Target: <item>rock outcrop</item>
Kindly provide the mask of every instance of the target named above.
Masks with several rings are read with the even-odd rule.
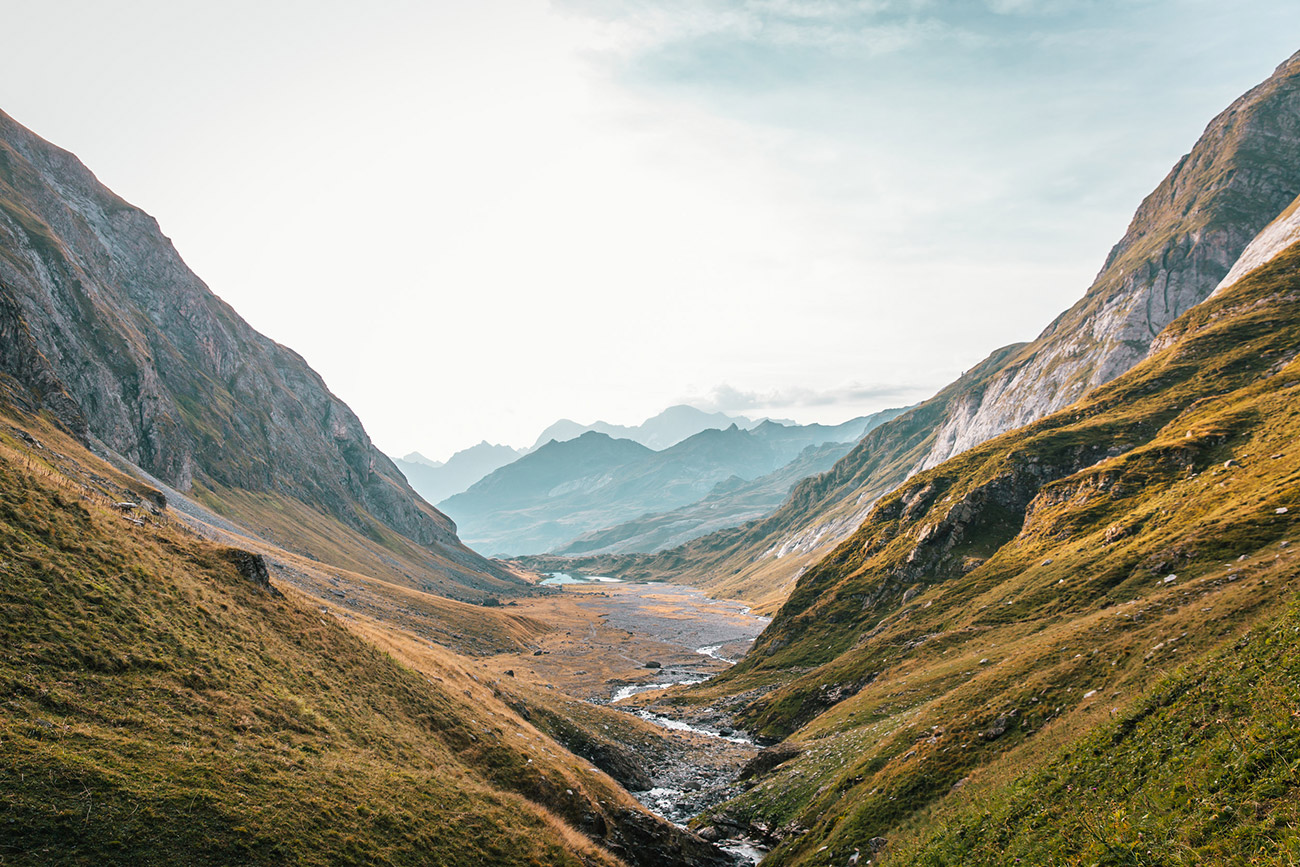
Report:
[[[1229,287],[1248,274],[1265,264],[1285,249],[1300,240],[1300,196],[1290,206],[1262,231],[1248,246],[1225,277],[1215,289],[1216,294]]]

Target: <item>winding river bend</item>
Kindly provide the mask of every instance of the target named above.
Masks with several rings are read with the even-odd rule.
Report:
[[[657,774],[652,789],[632,793],[649,809],[682,826],[692,817],[735,793],[734,782],[740,763],[756,748],[748,735],[729,726],[725,717],[714,717],[707,722],[678,718],[670,705],[645,705],[643,701],[672,686],[699,684],[742,657],[770,619],[755,615],[741,603],[710,598],[697,589],[671,584],[629,584],[603,598],[601,615],[610,626],[646,635],[695,655],[697,666],[678,656],[673,664],[660,666],[641,682],[620,685],[611,692],[608,702],[695,743],[684,761]],[[766,851],[745,839],[722,840],[719,845],[743,863],[757,864]],[[638,696],[643,700],[634,703],[627,701]],[[704,709],[706,719],[712,709]]]

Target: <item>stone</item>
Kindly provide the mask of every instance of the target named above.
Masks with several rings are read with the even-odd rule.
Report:
[[[1013,722],[1014,714],[1000,714],[990,727],[980,734],[986,740],[994,740],[1002,736],[1009,728]]]
[[[754,777],[760,777],[776,767],[798,756],[803,752],[803,748],[795,744],[787,742],[783,742],[763,749],[752,758],[741,768],[738,779],[745,780]]]
[[[258,587],[276,596],[280,596],[280,592],[272,586],[269,579],[269,573],[264,557],[259,554],[234,547],[223,549],[221,553],[226,560],[234,565],[240,575]]]

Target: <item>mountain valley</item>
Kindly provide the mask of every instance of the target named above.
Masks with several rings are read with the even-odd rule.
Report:
[[[0,864],[864,865],[1097,865],[1288,864],[1300,859],[1300,194],[1300,53],[1219,115],[1140,207],[1084,296],[1031,342],[1001,347],[926,401],[829,426],[742,419],[676,406],[636,427],[559,421],[528,452],[483,443],[440,464],[416,454],[391,461],[303,358],[254,330],[190,271],[153,219],[108,190],[75,158],[0,113],[0,782]]]

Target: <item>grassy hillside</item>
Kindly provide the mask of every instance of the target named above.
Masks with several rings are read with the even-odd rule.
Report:
[[[1296,774],[1300,755],[1300,647],[1300,608],[1292,603],[1283,615],[1252,631],[1229,648],[1171,674],[1124,713],[1056,755],[1040,769],[964,803],[938,821],[925,837],[902,849],[890,862],[929,865],[1000,865],[1010,862],[1044,864],[1279,864],[1300,862],[1300,810]]]
[[[710,863],[717,853],[646,814],[615,782],[532,726],[450,652],[426,643],[419,660],[394,657],[352,633],[316,603],[289,590],[287,597],[245,574],[240,553],[195,537],[161,513],[127,521],[111,504],[138,490],[138,483],[95,459],[49,423],[5,411],[0,417],[0,817],[0,862],[7,864],[617,864],[619,852],[633,863]]]
[[[875,839],[930,831],[929,815],[968,791],[1031,770],[1114,716],[1156,700],[1167,673],[1208,653],[1225,652],[1233,665],[1250,665],[1227,650],[1252,625],[1267,621],[1292,599],[1299,567],[1294,550],[1300,506],[1300,361],[1300,247],[1171,324],[1151,359],[1079,403],[1022,430],[1004,435],[922,474],[880,501],[858,531],[804,577],[747,659],[685,700],[734,706],[751,730],[803,749],[711,820],[763,827],[779,845],[773,864],[826,863],[819,847],[844,857]],[[1264,725],[1248,704],[1241,707],[1249,726]],[[1295,765],[1300,754],[1283,754],[1280,760]]]

